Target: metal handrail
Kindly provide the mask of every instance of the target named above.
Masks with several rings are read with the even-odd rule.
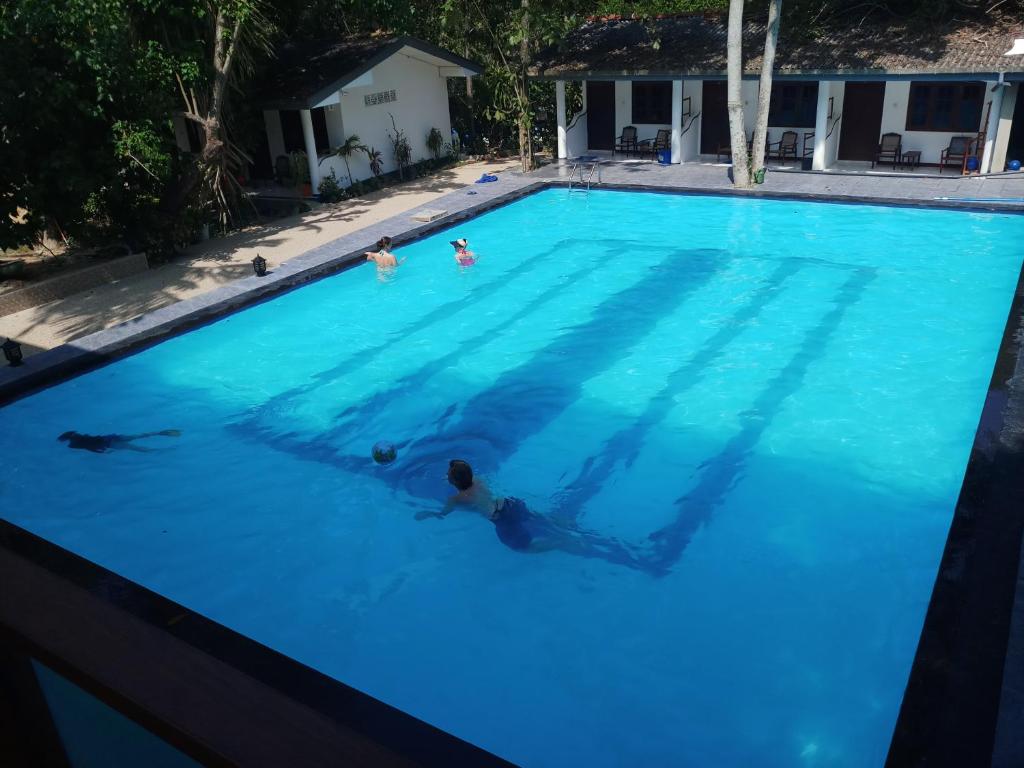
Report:
[[[572,183],[576,170],[580,166],[580,161],[577,160],[573,165],[570,172],[569,180],[569,184],[568,188],[571,193],[572,190]],[[582,170],[581,172],[581,184],[582,182]]]
[[[570,171],[568,190],[572,191],[573,180],[575,176],[578,168],[580,172],[579,186],[584,184],[583,170],[584,161],[577,160],[573,165]],[[597,183],[601,184],[600,161],[598,160],[591,163],[589,173],[586,180],[586,188],[588,192],[591,186],[595,170],[598,176]]]

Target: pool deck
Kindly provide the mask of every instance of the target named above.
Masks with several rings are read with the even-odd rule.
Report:
[[[995,730],[994,767],[1024,765],[1024,625],[1024,569],[1020,563],[1021,525],[1016,523],[1024,506],[1024,358],[1024,287],[1020,286],[1003,342],[979,433],[924,630],[937,621],[941,631],[934,642],[921,642],[889,765],[943,765],[952,763],[914,760],[906,763],[929,738],[959,725],[957,705],[947,702],[977,683],[947,671],[962,655],[964,640],[964,616],[949,612],[979,593],[977,582],[958,574],[973,552],[999,534],[1005,540],[999,586],[1006,601],[1015,602],[1013,610],[993,604],[1005,614],[1002,646],[996,638],[986,671],[997,676],[985,693],[986,701],[997,700],[983,713],[962,713],[982,734]],[[94,332],[89,332],[31,356],[18,368],[0,368],[0,405],[42,387],[294,287],[364,262],[361,254],[384,232],[401,245],[545,186],[567,184],[570,165],[557,162],[529,174],[500,172],[498,182],[464,186],[335,237],[315,237],[311,249],[272,262],[270,274],[261,278],[240,271],[236,278]],[[928,175],[842,174],[770,170],[765,183],[749,191],[734,191],[725,166],[709,163],[664,166],[642,161],[600,162],[600,186],[761,197],[1024,212],[1024,174],[984,178]],[[916,702],[941,699],[946,711],[937,716],[916,711]],[[1008,537],[1005,529],[978,533],[982,521],[997,516],[1016,534]],[[414,217],[427,211],[445,212],[427,224]],[[990,622],[982,607],[974,609],[975,624]],[[999,440],[982,440],[991,424]],[[993,507],[1002,510],[1002,516],[988,514]],[[910,718],[900,743],[904,717]],[[81,322],[81,328],[95,328],[95,323]],[[974,560],[989,559],[984,550]],[[939,600],[940,590],[951,598]],[[958,675],[970,678],[972,669]]]
[[[838,199],[843,200],[935,206],[986,205],[1024,211],[1024,172],[988,177],[925,173],[913,175],[900,171],[893,173],[881,169],[874,173],[850,172],[808,172],[769,166],[764,185],[757,185],[748,192],[734,190],[728,177],[729,165],[713,163],[691,163],[664,166],[645,160],[611,160],[600,158],[600,178],[602,184],[631,185],[696,192],[715,192],[756,195]],[[567,183],[572,164],[570,160],[542,167],[530,177]],[[992,203],[960,203],[955,200],[939,200],[935,198],[992,198]]]

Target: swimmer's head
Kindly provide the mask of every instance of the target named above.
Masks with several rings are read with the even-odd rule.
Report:
[[[68,442],[76,433],[73,431],[68,431],[61,434],[57,439],[62,442]]]
[[[454,240],[449,242],[458,250],[467,248],[468,244],[468,240],[464,238]]]
[[[468,490],[473,484],[473,473],[469,464],[463,460],[459,459],[454,459],[449,462],[448,479],[449,483],[461,491]]]
[[[386,250],[390,248],[392,244],[392,238],[388,236],[384,236],[378,241],[377,246],[378,250]]]

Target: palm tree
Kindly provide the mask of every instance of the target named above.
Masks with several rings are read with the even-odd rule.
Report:
[[[363,152],[369,154],[369,150],[362,142],[358,135],[353,134],[346,139],[344,143],[334,150],[334,155],[341,158],[345,164],[350,187],[354,182],[351,173],[349,159],[354,156],[357,152]]]

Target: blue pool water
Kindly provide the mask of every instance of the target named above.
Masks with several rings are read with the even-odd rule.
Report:
[[[401,249],[408,261],[389,279],[366,266],[317,282],[15,403],[0,412],[0,512],[10,520],[324,672],[485,748],[527,766],[880,766],[886,754],[1021,262],[1024,219],[1007,215],[601,191],[585,195],[550,189]],[[523,554],[502,545],[491,522],[467,511],[417,522],[416,512],[441,509],[448,458],[467,458],[499,491],[523,498],[560,536],[551,552]],[[57,442],[60,432],[133,433],[170,428],[183,434],[144,441],[155,452],[88,453]],[[448,240],[464,235],[482,259],[468,270],[455,265]],[[368,456],[381,438],[399,445],[399,460],[380,468]]]

